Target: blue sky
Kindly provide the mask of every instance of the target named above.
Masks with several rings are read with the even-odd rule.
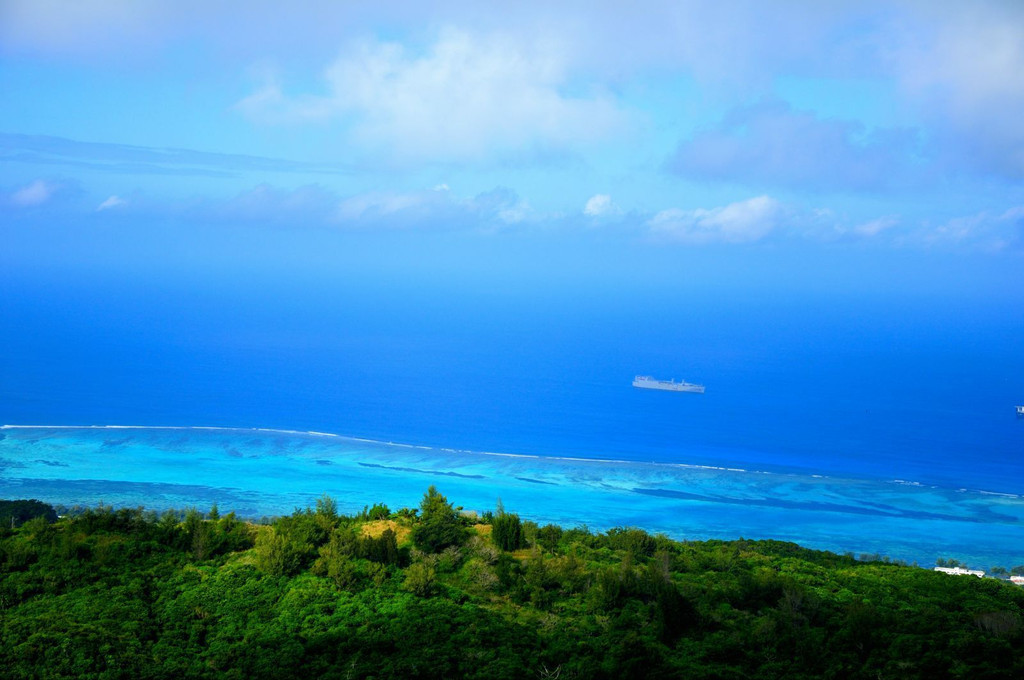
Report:
[[[123,261],[143,255],[170,268],[206,247],[210,260],[239,248],[266,258],[293,248],[294,261],[349,261],[365,239],[413,261],[423,234],[434,235],[433,249],[458,252],[466,243],[498,260],[525,240],[556,252],[593,252],[602,267],[623,251],[638,259],[780,257],[779,252],[842,256],[964,259],[1012,272],[1024,253],[1024,4],[1017,2],[497,2],[174,2],[2,0],[0,8],[0,226],[8,268],[36,257],[46,245],[66,248],[60,263],[85,261],[112,247]]]

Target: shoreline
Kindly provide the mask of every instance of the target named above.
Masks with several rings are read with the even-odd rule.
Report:
[[[93,425],[0,425],[0,464],[6,468],[0,484],[4,497],[35,498],[64,505],[110,503],[122,507],[182,508],[215,502],[248,517],[278,516],[308,505],[326,491],[350,511],[385,498],[394,505],[412,507],[426,485],[438,484],[464,507],[481,512],[493,507],[497,498],[523,509],[524,518],[564,526],[585,525],[604,530],[617,526],[637,526],[681,540],[772,538],[826,551],[887,554],[895,559],[928,563],[939,557],[967,558],[980,565],[1024,561],[1016,551],[1024,542],[1024,504],[1019,497],[911,483],[904,479],[869,479],[788,473],[760,474],[735,467],[549,457],[409,446],[318,431],[204,426]]]

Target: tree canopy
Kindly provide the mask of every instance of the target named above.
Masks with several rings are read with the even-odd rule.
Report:
[[[138,508],[78,508],[55,522],[44,514],[13,529],[0,527],[0,664],[4,678],[598,678],[840,678],[915,677],[1024,678],[1024,590],[1004,580],[954,576],[879,560],[861,560],[776,541],[674,541],[630,526],[596,534],[586,528],[536,527],[520,521],[526,549],[511,553],[495,533],[499,525],[515,526],[503,509],[486,524],[470,525],[435,488],[429,489],[418,512],[341,514],[332,498],[261,526],[240,521],[231,513],[203,517],[198,511],[150,513]]]
[[[437,553],[447,548],[461,545],[467,540],[468,532],[457,511],[432,484],[425,494],[420,506],[420,520],[413,529],[412,538],[417,547],[427,553]]]

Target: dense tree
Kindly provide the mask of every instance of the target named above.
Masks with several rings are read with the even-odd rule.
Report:
[[[429,520],[469,531],[447,500],[432,488],[417,513],[395,514],[385,527],[365,513],[347,517],[317,506],[257,527],[228,514],[215,521],[194,512],[155,514],[136,509],[88,508],[55,522],[37,518],[0,533],[0,667],[4,678],[278,678],[282,677],[369,678],[731,678],[1024,677],[1024,590],[1004,580],[957,577],[880,561],[864,562],[779,541],[676,542],[635,529],[598,531],[538,527],[532,550],[515,553],[500,550],[493,530],[430,552],[410,549],[408,536]],[[196,536],[208,541],[198,561]]]
[[[437,553],[448,547],[461,545],[468,539],[468,531],[453,507],[441,493],[431,484],[420,505],[419,520],[412,533],[413,540],[417,547],[427,553]]]
[[[315,507],[315,514],[330,523],[334,522],[338,519],[337,505],[336,501],[325,492],[321,497],[317,499]]]
[[[539,528],[537,539],[539,544],[547,551],[554,553],[563,535],[562,527],[552,524],[548,524]]]
[[[391,515],[390,510],[386,504],[375,504],[368,510],[367,514],[368,520],[381,520],[386,519]]]
[[[360,553],[363,558],[382,564],[394,565],[399,563],[400,556],[396,533],[389,528],[383,531],[379,537],[364,537],[360,543]]]
[[[358,580],[358,571],[350,552],[346,551],[343,545],[339,541],[333,540],[319,549],[319,556],[312,568],[313,573],[330,578],[338,589],[348,589],[354,587]]]
[[[418,562],[409,566],[402,586],[407,590],[422,597],[429,596],[434,591],[436,579],[436,572],[435,568],[424,562]]]
[[[642,529],[617,527],[609,530],[606,535],[609,545],[615,549],[628,551],[636,558],[648,557],[653,554],[657,547],[656,539]]]
[[[503,550],[514,551],[524,547],[525,541],[522,524],[518,515],[512,513],[500,512],[493,517],[492,524],[492,537],[495,544]]]
[[[16,527],[31,519],[42,517],[49,522],[57,521],[57,513],[51,505],[33,499],[31,500],[0,500],[0,529]]]

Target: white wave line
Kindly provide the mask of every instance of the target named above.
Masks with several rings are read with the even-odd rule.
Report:
[[[433,447],[364,438],[317,431],[303,431],[273,428],[252,428],[217,426],[157,426],[135,425],[21,425],[5,424],[0,429],[103,429],[136,430],[192,430],[238,432],[257,432],[301,436],[330,437],[352,442],[360,442],[374,445],[416,449],[434,451]],[[480,455],[511,458],[578,462],[588,464],[649,465],[663,467],[675,467],[766,474],[775,474],[764,471],[753,471],[742,469],[680,463],[651,462],[614,459],[510,453],[459,449],[445,447],[438,450],[448,453],[467,455]]]
[[[272,428],[253,428],[218,426],[159,426],[110,424],[104,425],[40,425],[2,424],[0,430],[141,430],[158,431],[162,430],[185,431],[190,430],[236,432],[256,432],[296,436],[333,438],[348,442],[356,442],[386,447],[406,448],[474,456],[487,456],[517,459],[563,461],[600,465],[646,465],[658,467],[768,475],[787,477],[805,477],[820,478],[822,475],[780,472],[698,464],[627,460],[494,452],[417,445],[364,438],[319,431],[306,431]],[[1015,499],[1021,499],[1022,495],[975,489],[960,488],[955,491]],[[893,479],[888,482],[903,486],[936,489],[940,487],[909,480]],[[850,480],[881,482],[881,480],[851,477]],[[830,475],[825,479],[834,479]]]

